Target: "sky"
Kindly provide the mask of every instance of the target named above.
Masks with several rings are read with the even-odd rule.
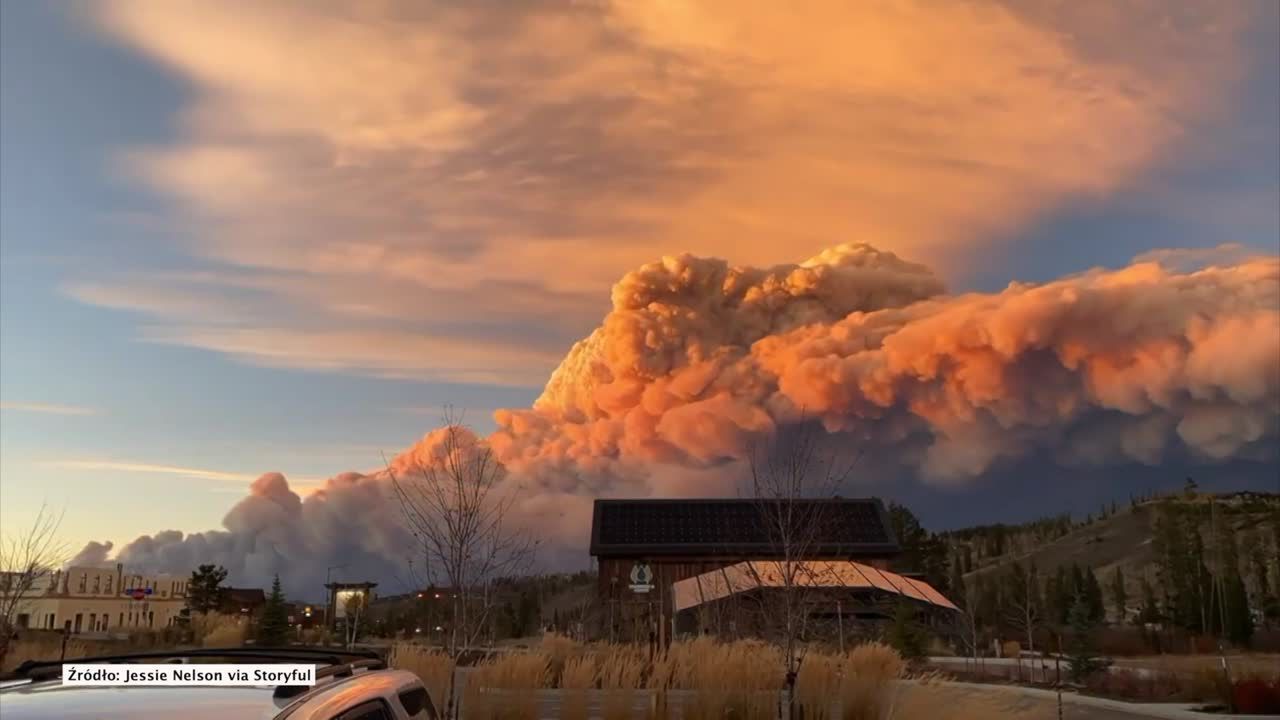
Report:
[[[1177,5],[1161,2],[813,3],[800,13],[769,3],[619,2],[589,3],[269,3],[3,3],[0,42],[0,523],[6,531],[29,521],[44,503],[62,513],[67,545],[214,528],[262,472],[281,472],[303,494],[343,470],[369,471],[421,438],[451,404],[482,434],[495,429],[494,409],[530,407],[569,348],[603,322],[615,282],[643,265],[680,252],[758,267],[802,261],[840,243],[864,242],[932,268],[952,294],[1001,291],[1012,282],[1046,282],[1163,249],[1280,253],[1280,6],[1267,0]],[[924,513],[935,527],[992,520],[992,487],[1010,503],[999,512],[1025,518],[1061,507],[1064,493],[998,481],[984,494],[950,495]],[[932,488],[906,482],[875,490],[929,506]],[[1157,468],[1087,500],[1169,478]]]

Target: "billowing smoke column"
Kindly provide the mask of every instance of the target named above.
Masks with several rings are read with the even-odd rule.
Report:
[[[589,498],[610,494],[719,494],[750,444],[786,424],[818,421],[846,446],[855,446],[879,467],[892,467],[930,483],[957,485],[1034,456],[1067,465],[1275,462],[1280,423],[1280,257],[1251,258],[1186,273],[1142,262],[1117,271],[1098,270],[1040,285],[1014,283],[1000,293],[950,296],[930,270],[863,244],[834,248],[802,264],[762,269],[732,267],[720,260],[680,256],[645,266],[622,279],[613,290],[613,309],[598,329],[571,350],[532,409],[498,411],[498,431],[489,438],[521,495],[522,518],[568,556],[583,556]],[[359,563],[364,574],[387,579],[403,573],[410,548],[386,473],[336,475],[314,494],[301,500],[278,474],[264,475],[224,519],[225,530],[184,536],[172,531],[140,538],[119,551],[122,561],[185,570],[200,562],[221,562],[238,581],[259,582],[277,570],[292,585],[315,581],[329,564]],[[431,459],[437,438],[431,434],[392,463],[405,468]]]

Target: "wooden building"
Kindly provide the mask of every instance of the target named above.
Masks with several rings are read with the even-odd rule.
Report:
[[[884,571],[900,550],[883,504],[877,499],[832,499],[773,501],[750,499],[673,499],[599,500],[595,501],[590,554],[598,561],[600,610],[608,640],[668,643],[673,632],[673,585],[679,581],[746,562],[784,559],[812,561],[851,561]],[[803,542],[803,557],[796,557],[795,545],[787,546],[771,528],[770,518],[791,510],[803,518],[822,518],[810,524],[811,533]]]

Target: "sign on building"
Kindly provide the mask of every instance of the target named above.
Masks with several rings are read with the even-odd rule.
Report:
[[[630,575],[631,584],[629,586],[632,591],[638,593],[648,593],[653,589],[652,578],[652,571],[648,563],[642,562],[638,562],[633,565]]]

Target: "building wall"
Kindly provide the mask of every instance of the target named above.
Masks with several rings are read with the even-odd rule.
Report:
[[[127,598],[41,596],[23,602],[17,614],[18,627],[55,630],[66,629],[73,633],[104,633],[163,628],[174,624],[185,605],[185,600],[180,598],[135,601]]]
[[[73,633],[120,632],[141,629],[161,629],[174,623],[185,605],[188,576],[136,573],[118,565],[114,567],[72,567],[53,573],[33,592],[19,602],[15,615],[18,626],[39,629],[66,629]],[[133,589],[151,590],[143,599],[137,601],[124,592]]]

